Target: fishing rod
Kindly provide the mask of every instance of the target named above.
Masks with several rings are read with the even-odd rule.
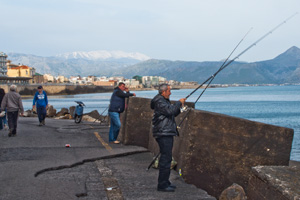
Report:
[[[239,42],[232,51],[222,64],[219,69],[218,71],[222,70],[222,69],[225,65],[231,56],[237,48],[249,33],[253,28],[251,27],[250,29],[245,35]],[[206,86],[205,88],[199,96],[195,102],[196,105],[196,103],[206,90],[215,77],[215,74],[211,79],[211,77],[206,81],[206,83],[209,79],[210,81]],[[187,107],[185,107],[182,109],[183,111],[187,110],[187,113],[185,115],[182,119],[177,127],[177,128],[181,128],[180,127],[184,120],[187,116],[189,113],[191,109],[187,109]],[[205,83],[202,83],[198,88],[199,88]],[[196,91],[195,89],[189,96]]]
[[[247,51],[257,44],[262,40],[273,32],[285,23],[299,13],[297,12],[291,16],[278,25],[270,31],[257,40],[257,41],[252,44],[239,54],[233,59],[227,63],[226,62],[229,58],[233,52],[230,55],[226,60],[221,66],[217,72],[216,72],[210,77],[200,85],[186,97],[186,99],[188,98],[194,93],[207,82],[210,81],[210,84],[217,74],[225,68],[242,55]],[[152,161],[146,170],[149,170],[152,165],[158,157],[160,154],[159,152]],[[180,128],[180,126],[188,114],[191,109],[188,109],[188,111],[181,121],[177,128]],[[195,103],[196,103],[204,92],[204,90],[197,99]],[[248,34],[247,32],[246,36]],[[243,37],[242,41],[244,39]],[[238,46],[240,43],[237,45]],[[236,48],[233,50],[234,51]],[[207,86],[205,89],[206,90]]]
[[[225,61],[223,64],[219,69],[217,72],[216,72],[210,77],[200,85],[186,97],[186,99],[188,98],[201,87],[207,82],[210,81],[209,83],[199,96],[195,102],[195,105],[197,102],[208,87],[208,86],[219,72],[223,70],[225,68],[242,55],[250,49],[257,44],[262,40],[272,33],[281,26],[296,15],[299,13],[297,12],[291,16],[278,25],[270,31],[268,32],[260,38],[255,42],[248,47],[234,58],[227,63],[225,65]],[[180,122],[177,128],[180,128],[181,125],[189,113],[191,109],[187,109],[186,106],[183,110],[182,108],[183,111],[187,110],[187,112]],[[247,32],[246,36],[248,34]],[[242,41],[244,38],[241,40]],[[240,43],[237,45],[238,46]],[[233,50],[234,51],[236,48]],[[231,55],[233,52],[230,54]]]
[[[259,42],[272,33],[281,26],[296,15],[299,13],[297,12],[291,16],[278,25],[270,31],[268,32],[260,38],[255,42],[252,44],[239,54],[233,59],[227,63],[225,65],[212,75],[205,81],[200,85],[186,97],[186,99],[188,98],[194,93],[207,82],[211,79],[212,79],[221,71],[229,65],[246,52],[254,46],[258,44]]]
[[[250,28],[250,29],[241,40],[236,46],[230,54],[223,63],[220,68],[221,69],[226,63],[233,53],[241,43],[244,39],[249,33],[253,28]],[[154,158],[149,165],[146,170],[148,171],[154,163],[157,160],[160,155],[160,153],[158,153]],[[177,128],[180,128],[180,126],[183,121],[187,116],[190,110],[191,109],[189,109],[185,116],[183,118],[179,125],[178,124]],[[214,79],[211,79],[209,83],[201,94],[200,96],[202,95],[212,81]],[[200,97],[197,99],[198,100]]]
[[[240,41],[233,50],[223,63],[220,67],[218,71],[223,69],[223,68],[231,56],[237,48],[242,42],[245,38],[250,32],[253,28],[252,26],[250,29]],[[206,86],[205,88],[199,96],[195,102],[195,105],[196,103],[200,98],[209,86],[210,84],[214,79],[216,75],[216,73],[210,80],[210,81]]]

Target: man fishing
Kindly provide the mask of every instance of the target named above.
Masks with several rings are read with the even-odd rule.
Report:
[[[127,98],[130,96],[136,96],[136,94],[134,93],[130,93],[128,88],[127,88],[123,82],[120,82],[118,86],[118,87],[115,88],[111,97],[110,102],[108,113],[110,117],[111,120],[109,134],[109,142],[112,143],[117,144],[121,143],[117,140],[119,132],[121,126],[120,117],[120,113],[122,113],[125,109],[125,98]]]
[[[152,127],[153,137],[155,137],[160,149],[159,172],[158,183],[157,190],[165,192],[174,192],[176,187],[176,186],[172,184],[169,180],[171,168],[172,155],[173,141],[173,136],[177,136],[178,132],[175,120],[175,117],[180,114],[180,108],[184,105],[186,98],[183,98],[171,105],[169,98],[171,94],[171,87],[167,84],[161,84],[158,90],[159,94],[156,95],[151,101],[151,109],[154,109],[154,112],[152,122]]]

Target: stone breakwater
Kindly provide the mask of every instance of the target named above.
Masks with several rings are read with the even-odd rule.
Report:
[[[47,114],[46,116],[51,118],[58,119],[74,119],[74,116],[75,106],[72,106],[68,108],[63,108],[59,111],[58,111],[51,105],[49,105],[47,109]],[[83,114],[83,118],[81,119],[84,121],[97,122],[104,123],[102,122],[108,123],[107,121],[108,117],[103,115],[100,115],[98,111],[96,110],[95,110],[88,113]],[[26,117],[37,117],[37,114],[36,109],[31,109],[33,110],[27,110],[25,111],[23,116]]]
[[[49,85],[45,84],[44,86],[42,83],[43,88],[47,93],[49,95],[71,95],[78,94],[95,93],[112,92],[114,87],[110,86],[105,86],[85,85],[63,85],[59,84],[55,85]],[[24,95],[29,95],[33,96],[37,90],[38,85],[17,85],[17,90],[20,94],[21,95],[26,96]],[[4,89],[6,93],[9,91],[9,85],[1,85],[0,87]]]

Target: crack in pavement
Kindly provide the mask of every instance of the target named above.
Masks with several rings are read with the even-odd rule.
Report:
[[[131,155],[136,154],[147,152],[149,152],[149,150],[140,150],[136,151],[128,152],[117,154],[104,156],[95,158],[85,159],[79,162],[74,163],[70,165],[65,165],[43,169],[39,171],[34,174],[34,177],[36,177],[43,173],[50,171],[60,170],[63,169],[75,167],[83,164],[89,162],[93,162],[99,160],[109,159],[114,158],[127,156]]]

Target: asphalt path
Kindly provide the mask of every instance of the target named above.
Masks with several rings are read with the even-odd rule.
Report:
[[[33,199],[53,200],[68,199],[180,199],[216,199],[210,196],[204,191],[184,182],[182,178],[173,170],[171,176],[171,181],[177,185],[176,192],[171,193],[157,192],[156,188],[158,171],[154,169],[145,170],[152,159],[152,154],[146,149],[142,147],[108,143],[108,135],[109,127],[98,123],[93,123],[84,121],[79,124],[75,124],[73,120],[59,120],[46,118],[46,126],[38,126],[38,118],[30,118],[20,117],[16,137],[8,137],[8,130],[0,130],[0,199],[3,200]]]

